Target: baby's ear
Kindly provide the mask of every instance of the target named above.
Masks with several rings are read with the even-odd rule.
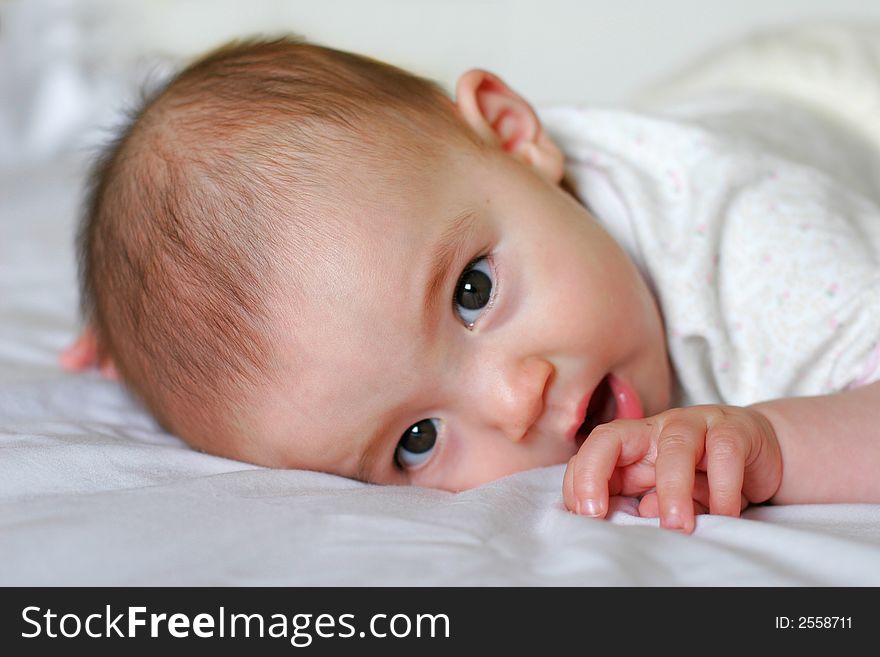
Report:
[[[462,75],[458,81],[456,91],[456,105],[463,119],[485,142],[497,145],[513,156],[531,166],[543,177],[553,184],[558,184],[564,175],[564,156],[558,147],[545,133],[536,114],[527,101],[509,87],[498,77],[484,70],[474,69]]]

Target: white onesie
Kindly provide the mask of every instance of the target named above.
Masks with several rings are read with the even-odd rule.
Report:
[[[678,404],[721,403],[743,405],[771,398],[832,393],[880,379],[880,159],[874,146],[829,117],[801,102],[746,90],[711,93],[648,113],[590,108],[555,108],[540,113],[546,129],[567,155],[567,173],[582,201],[635,261],[659,300],[666,326],[670,354],[680,385]]]

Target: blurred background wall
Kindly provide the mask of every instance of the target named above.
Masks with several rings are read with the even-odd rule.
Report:
[[[318,43],[360,52],[412,69],[451,88],[458,74],[476,65],[496,72],[537,105],[568,101],[615,103],[698,55],[742,35],[778,26],[833,21],[880,22],[880,0],[445,0],[7,0],[0,3],[0,167],[19,166],[69,150],[83,149],[108,135],[106,129],[118,123],[121,108],[133,105],[140,84],[160,80],[187,58],[237,36],[294,32]]]

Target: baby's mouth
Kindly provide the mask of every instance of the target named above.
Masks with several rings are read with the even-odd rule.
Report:
[[[599,425],[614,420],[616,413],[616,402],[610,384],[608,374],[601,381],[593,393],[590,399],[583,424],[579,427],[576,433],[576,443],[579,448],[592,431]]]

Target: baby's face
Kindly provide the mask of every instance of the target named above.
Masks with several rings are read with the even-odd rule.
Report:
[[[279,339],[281,386],[254,406],[256,430],[231,449],[231,455],[268,466],[313,469],[380,483],[408,483],[451,490],[466,489],[520,470],[567,462],[577,451],[587,432],[581,426],[589,403],[588,426],[615,418],[654,414],[668,407],[670,376],[662,324],[655,301],[633,264],[584,207],[555,184],[500,150],[487,155],[472,151],[451,154],[429,171],[411,170],[393,180],[374,178],[353,167],[344,193],[350,196],[333,212],[347,227],[331,246],[318,246],[322,263],[312,274],[290,273],[298,288],[278,324],[292,326],[289,344]]]

